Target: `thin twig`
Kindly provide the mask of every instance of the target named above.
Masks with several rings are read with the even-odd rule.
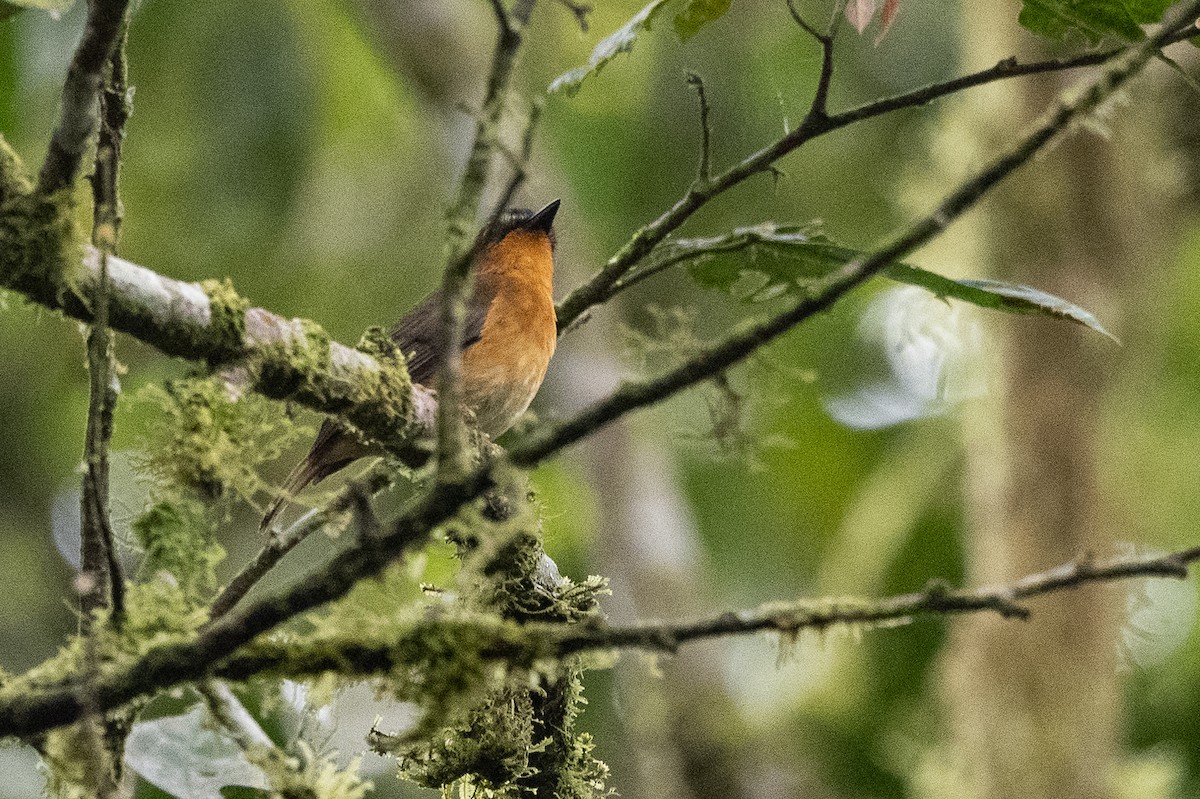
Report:
[[[819,43],[823,44],[826,37],[813,26],[805,20],[794,5],[794,0],[786,0],[786,5],[790,14],[795,22]]]
[[[687,69],[685,73],[688,84],[696,90],[698,96],[701,137],[700,157],[698,171],[697,185],[702,188],[707,187],[712,180],[711,157],[711,132],[709,120],[710,109],[707,98],[705,85],[700,75]]]
[[[835,15],[831,21],[829,33],[821,33],[801,16],[794,4],[794,0],[786,0],[786,5],[790,14],[795,22],[818,43],[822,51],[822,64],[818,79],[818,83],[808,114],[819,117],[826,117],[829,88],[832,80],[833,72],[834,40],[840,15],[835,8]]]
[[[37,191],[44,196],[73,185],[79,175],[83,156],[92,137],[100,124],[99,105],[105,70],[120,39],[129,0],[89,0],[87,18],[83,34],[70,63],[63,91],[61,111],[39,177]]]
[[[582,33],[587,33],[589,29],[589,22],[588,15],[594,10],[591,5],[573,0],[557,0],[558,3],[569,10],[575,17]]]
[[[572,328],[588,309],[611,298],[613,285],[710,200],[755,175],[773,170],[775,162],[812,140],[855,123],[903,109],[919,107],[962,90],[1016,77],[1068,70],[1105,64],[1125,52],[1126,48],[1115,49],[1064,59],[1052,59],[1024,64],[1009,58],[988,69],[825,116],[811,113],[794,129],[713,178],[708,191],[699,192],[689,189],[670,209],[637,231],[591,278],[568,294],[557,306],[559,335]],[[1153,37],[1164,46],[1195,37],[1195,27],[1164,24],[1163,29],[1172,33]]]
[[[312,508],[281,532],[270,534],[268,541],[250,562],[239,571],[216,597],[209,610],[210,624],[223,617],[240,602],[278,562],[313,533],[321,529],[339,515],[351,509],[355,501],[355,494],[372,497],[392,484],[391,470],[382,462],[345,487],[323,507]]]
[[[516,193],[524,183],[528,174],[527,168],[532,154],[535,133],[545,106],[544,98],[538,97],[532,101],[521,140],[521,149],[515,153],[505,147],[501,151],[508,157],[513,173],[489,215],[488,226],[497,220],[510,205]]]

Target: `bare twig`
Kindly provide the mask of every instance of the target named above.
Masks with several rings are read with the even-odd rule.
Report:
[[[40,173],[37,190],[44,196],[72,185],[78,178],[84,153],[99,124],[99,97],[103,84],[104,72],[120,38],[129,0],[90,0],[85,29],[71,61],[63,91],[61,112],[50,142],[48,151]]]
[[[796,23],[819,43],[823,44],[826,37],[812,25],[804,19],[795,6],[794,0],[786,0],[786,5],[791,16]]]
[[[532,101],[521,140],[521,149],[515,153],[505,147],[502,151],[507,157],[513,170],[512,174],[489,216],[489,224],[500,217],[512,202],[513,198],[528,176],[527,168],[532,152],[535,133],[545,106],[544,98],[538,97]]]
[[[591,5],[573,0],[557,0],[558,3],[567,9],[574,15],[582,33],[586,33],[589,29],[589,22],[588,15],[594,10]]]
[[[827,116],[828,95],[833,73],[834,39],[841,16],[836,7],[828,33],[821,33],[800,15],[794,4],[794,0],[786,0],[786,6],[794,21],[819,44],[822,50],[822,64],[818,79],[818,84],[808,114],[812,116],[823,117]]]
[[[699,74],[689,70],[685,72],[687,81],[697,92],[699,107],[699,117],[701,133],[701,142],[697,184],[701,188],[706,187],[712,181],[711,156],[711,132],[709,120],[709,106],[705,86],[703,80]]]

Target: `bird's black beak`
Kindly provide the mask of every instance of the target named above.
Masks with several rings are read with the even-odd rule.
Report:
[[[528,219],[523,226],[527,229],[540,231],[550,234],[555,217],[561,202],[561,199],[555,199]]]

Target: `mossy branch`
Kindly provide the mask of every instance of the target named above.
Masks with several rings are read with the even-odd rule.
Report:
[[[68,206],[35,197],[15,155],[6,145],[0,149],[4,193],[0,203],[0,286],[14,291],[39,304],[91,325],[96,320],[93,299],[106,271],[109,327],[144,341],[166,354],[204,362],[221,371],[233,392],[254,390],[270,398],[290,400],[323,413],[339,414],[368,437],[390,449],[399,459],[416,466],[429,458],[428,434],[433,430],[437,399],[433,390],[411,384],[403,363],[367,343],[357,349],[333,341],[319,325],[302,319],[285,319],[263,308],[253,307],[225,281],[181,282],[111,255],[105,260],[97,247],[78,245]]]
[[[941,581],[932,581],[923,590],[882,599],[828,598],[769,603],[753,608],[687,621],[655,621],[616,626],[596,620],[574,623],[505,622],[488,615],[463,619],[432,618],[403,627],[390,641],[367,644],[348,636],[344,642],[323,641],[310,648],[292,642],[258,643],[216,666],[215,674],[238,681],[266,673],[289,678],[312,677],[332,670],[351,677],[366,677],[413,665],[404,659],[421,650],[420,642],[436,627],[441,634],[459,637],[471,655],[525,669],[538,662],[582,653],[629,649],[672,653],[685,644],[720,637],[773,632],[791,636],[806,630],[821,632],[837,626],[903,624],[916,618],[991,612],[1010,619],[1027,620],[1032,614],[1023,601],[1092,584],[1144,577],[1187,578],[1190,565],[1200,559],[1200,546],[1168,554],[1120,557],[1101,561],[1086,557],[1023,578],[1005,586],[958,590]]]

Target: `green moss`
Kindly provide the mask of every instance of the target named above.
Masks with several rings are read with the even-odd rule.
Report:
[[[294,440],[310,431],[280,412],[279,406],[250,393],[233,402],[221,381],[211,378],[191,377],[142,388],[137,395],[138,404],[149,408],[153,421],[145,442],[142,464],[166,494],[212,500],[235,497],[253,503],[259,493],[269,493],[269,488],[257,471],[263,463],[276,459]]]
[[[237,292],[229,279],[220,280],[206,280],[200,284],[210,302],[212,331],[218,343],[215,348],[212,360],[223,361],[242,352],[244,348],[245,326],[245,314],[251,304]]]
[[[75,222],[74,194],[68,189],[46,196],[37,195],[20,159],[4,139],[0,136],[0,278],[4,287],[14,289],[52,306],[61,304],[63,294],[74,282],[80,271],[83,241]]]
[[[316,398],[325,404],[329,404],[329,393],[327,387],[329,381],[331,337],[316,323],[301,319],[302,336],[263,351],[261,366],[258,377],[258,387],[265,395],[275,398],[307,397]]]
[[[178,498],[173,501],[161,498],[132,522],[133,533],[146,555],[142,567],[149,575],[165,571],[175,580],[186,600],[195,603],[209,596],[216,586],[215,569],[225,556],[224,549],[213,539],[214,525],[211,515],[202,504],[194,500]]]

